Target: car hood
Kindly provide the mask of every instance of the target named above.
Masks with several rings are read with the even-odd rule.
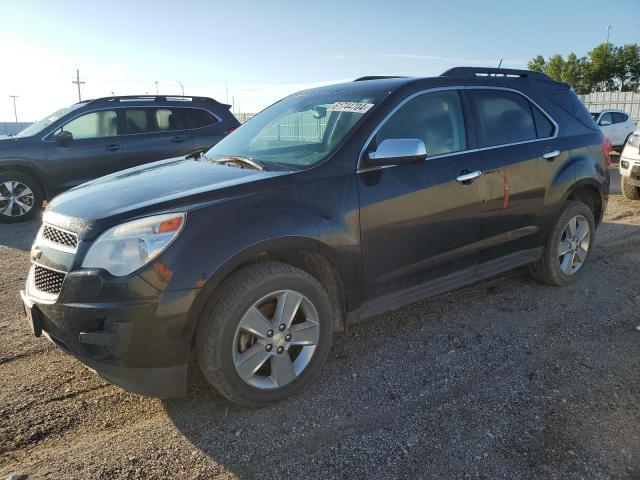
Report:
[[[176,158],[148,164],[108,175],[81,185],[54,198],[50,203],[45,213],[44,221],[76,232],[85,232],[85,237],[91,236],[91,231],[102,229],[108,224],[115,224],[128,219],[156,212],[176,209],[187,210],[225,199],[250,194],[285,183],[290,179],[290,172],[276,171],[258,171],[192,159]]]

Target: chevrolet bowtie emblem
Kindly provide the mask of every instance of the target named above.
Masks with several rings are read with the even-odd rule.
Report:
[[[33,261],[37,260],[41,257],[42,253],[43,252],[36,247],[33,247],[30,254],[31,258]]]

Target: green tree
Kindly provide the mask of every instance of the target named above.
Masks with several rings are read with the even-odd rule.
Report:
[[[574,90],[579,94],[584,94],[589,93],[589,89],[585,84],[584,80],[585,72],[585,58],[578,58],[576,54],[572,52],[568,55],[563,67],[561,75],[561,80],[573,86]]]
[[[615,74],[616,54],[615,47],[609,43],[603,43],[588,52],[588,59],[586,71],[586,77],[588,88],[592,91],[598,90],[602,91],[615,89],[615,82],[614,78]]]
[[[529,69],[547,74],[552,79],[569,83],[575,89],[578,94],[585,94],[595,91],[611,90],[630,91],[636,91],[640,89],[640,45],[632,44],[616,47],[609,43],[602,43],[587,53],[586,57],[579,58],[575,53],[571,53],[565,58],[561,55],[557,54],[546,59],[539,54],[527,63]]]
[[[565,67],[565,62],[562,56],[557,54],[549,58],[546,64],[544,72],[553,79],[558,81],[562,81],[562,74]]]
[[[639,89],[640,85],[640,46],[637,44],[628,44],[621,47],[617,48],[615,52],[614,71],[615,78],[618,82],[620,91],[634,91]]]
[[[537,55],[537,56],[528,62],[527,66],[529,70],[540,72],[544,72],[546,63],[544,57],[541,55]]]

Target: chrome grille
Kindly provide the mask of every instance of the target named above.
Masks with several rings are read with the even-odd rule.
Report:
[[[42,238],[50,242],[70,248],[74,249],[77,248],[78,240],[75,234],[44,224],[42,232]]]
[[[65,274],[36,265],[34,267],[34,284],[37,290],[53,295],[57,295],[60,293],[65,276]]]

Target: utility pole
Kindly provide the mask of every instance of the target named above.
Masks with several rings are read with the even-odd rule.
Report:
[[[606,44],[609,44],[610,31],[612,27],[610,24],[606,26],[607,31]]]
[[[181,88],[182,92],[182,96],[184,96],[184,87],[182,83],[181,84],[180,80],[177,80],[177,81]]]
[[[18,121],[16,105],[16,98],[18,98],[18,96],[16,95],[9,95],[9,97],[13,99],[14,112],[15,120],[16,124]]]
[[[80,81],[79,73],[79,69],[77,69],[76,74],[76,80],[75,80],[71,82],[77,85],[78,95],[78,100],[81,101],[81,90],[80,85],[85,84],[85,81]]]
[[[158,95],[158,81],[155,81],[156,95]]]

